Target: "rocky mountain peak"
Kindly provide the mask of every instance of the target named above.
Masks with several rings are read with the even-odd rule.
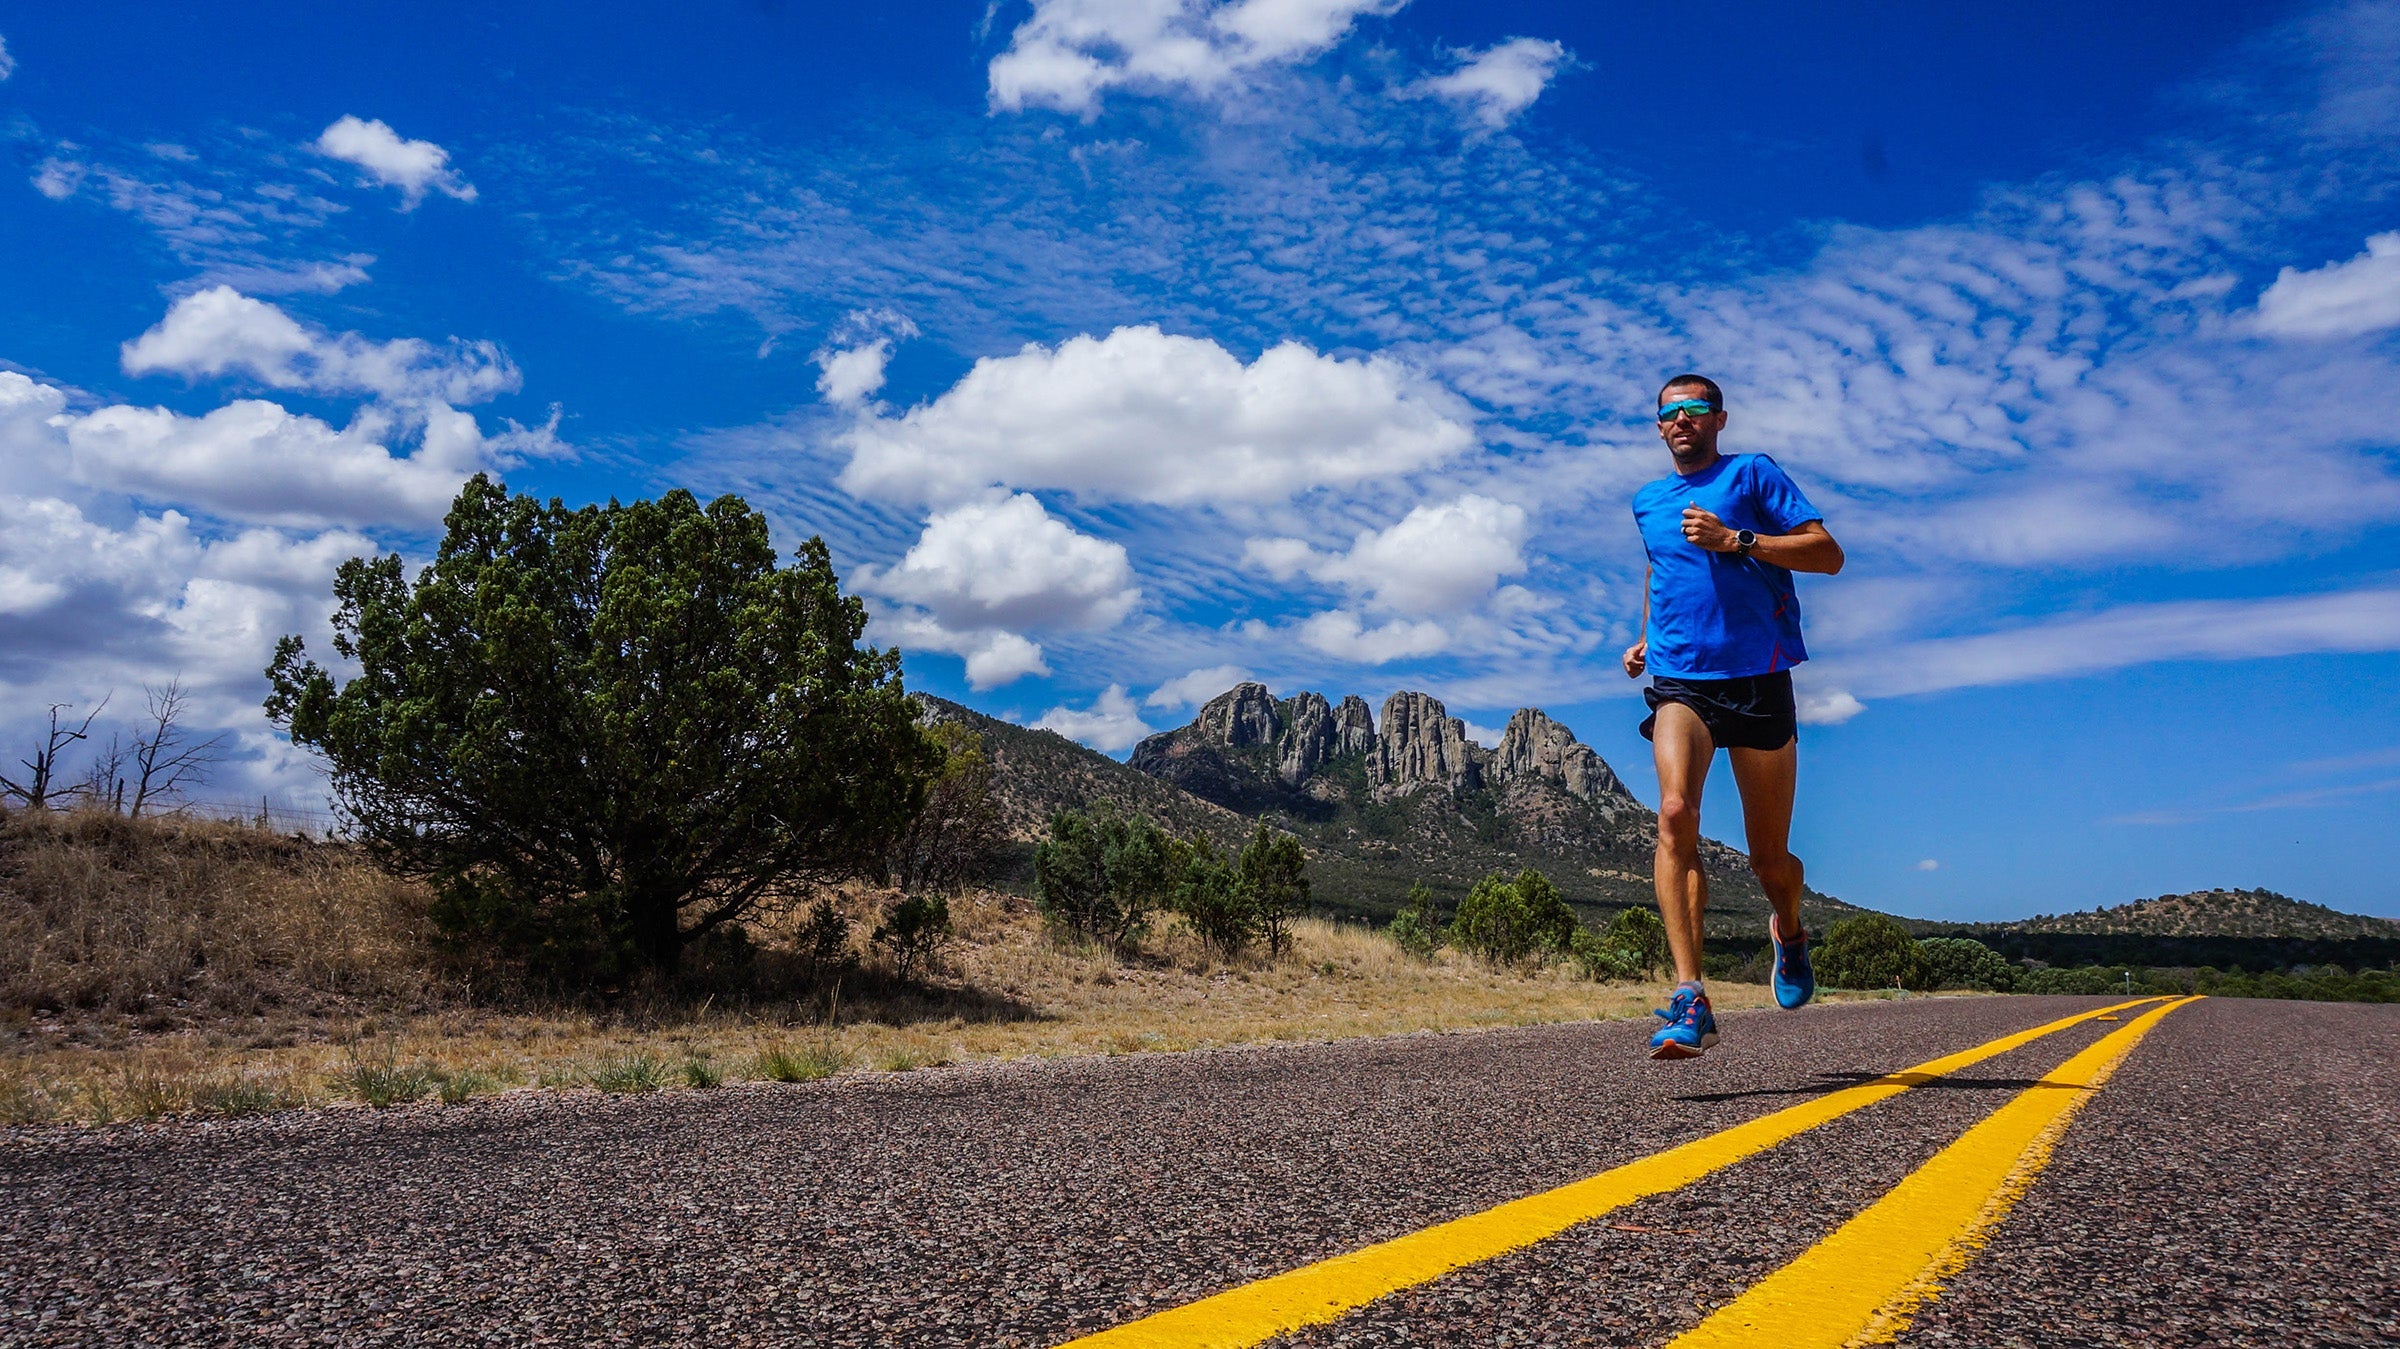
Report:
[[[1574,733],[1536,708],[1519,709],[1511,718],[1492,757],[1491,775],[1496,784],[1540,778],[1554,782],[1579,801],[1596,802],[1608,797],[1631,798],[1621,782],[1595,751],[1577,741]]]
[[[1378,798],[1405,795],[1432,785],[1463,792],[1480,785],[1483,753],[1467,739],[1463,722],[1448,715],[1441,701],[1422,693],[1404,691],[1393,694],[1383,706],[1381,731],[1368,762],[1370,781]]]
[[[1201,708],[1193,726],[1201,740],[1238,748],[1270,743],[1276,740],[1280,729],[1276,703],[1265,684],[1244,682],[1210,700]]]

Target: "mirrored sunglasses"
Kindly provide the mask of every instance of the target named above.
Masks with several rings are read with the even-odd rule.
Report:
[[[1684,399],[1666,403],[1657,409],[1657,421],[1662,424],[1670,422],[1687,413],[1695,419],[1709,415],[1718,410],[1708,399]]]

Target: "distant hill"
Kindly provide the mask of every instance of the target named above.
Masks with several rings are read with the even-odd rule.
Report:
[[[1534,866],[1553,878],[1567,898],[1596,918],[1619,907],[1650,904],[1655,814],[1632,797],[1601,757],[1536,708],[1519,710],[1494,751],[1473,744],[1439,701],[1421,693],[1396,694],[1376,717],[1354,696],[1335,706],[1314,692],[1276,701],[1262,685],[1244,684],[1209,702],[1190,725],[1149,738],[1123,764],[1056,735],[1003,722],[938,698],[919,695],[931,715],[974,728],[995,762],[995,789],[1010,834],[1027,844],[1040,836],[1050,812],[1105,800],[1125,811],[1141,810],[1179,833],[1200,831],[1237,846],[1261,818],[1300,837],[1311,853],[1312,897],[1322,909],[1380,918],[1394,911],[1417,879],[1454,904],[1485,874]],[[1762,937],[1766,906],[1742,852],[1710,841],[1703,849],[1712,889],[1712,929]],[[1812,891],[1805,904],[1814,926],[1853,908]]]
[[[2400,938],[2400,920],[2350,914],[2267,890],[2212,890],[2164,895],[2085,913],[2045,915],[1996,926],[1994,930],[2025,933],[2114,934],[2185,937],[2246,937],[2336,940],[2355,938]]]
[[[2089,912],[2039,916],[2006,924],[1947,927],[1943,930],[1980,939],[2012,959],[2031,959],[2054,965],[2117,964],[2234,968],[2255,972],[2303,966],[2339,965],[2350,970],[2387,966],[2400,958],[2400,921],[2346,913],[2269,891],[2220,889],[2154,897]]]

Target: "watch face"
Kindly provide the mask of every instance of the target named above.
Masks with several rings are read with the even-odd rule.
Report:
[[[1754,532],[1747,529],[1737,531],[1737,542],[1740,547],[1746,549],[1754,546],[1756,539]]]

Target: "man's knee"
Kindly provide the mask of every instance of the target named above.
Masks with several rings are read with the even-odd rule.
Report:
[[[1659,838],[1662,846],[1679,849],[1697,844],[1700,823],[1698,804],[1690,799],[1674,795],[1666,795],[1662,799],[1658,817]]]
[[[1750,860],[1751,871],[1763,887],[1775,888],[1785,885],[1799,886],[1804,875],[1804,866],[1798,857],[1786,851],[1772,854],[1752,853]]]

